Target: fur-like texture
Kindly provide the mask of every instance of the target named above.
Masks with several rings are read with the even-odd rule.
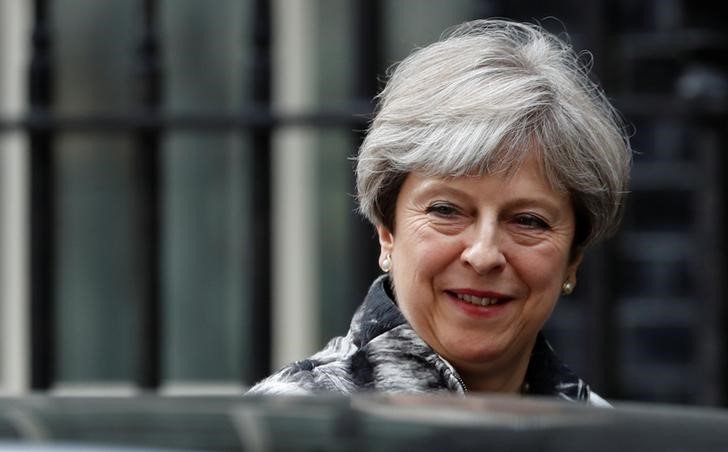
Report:
[[[310,394],[322,392],[350,393],[366,391],[419,393],[448,392],[464,394],[467,390],[456,370],[424,342],[412,329],[386,290],[388,282],[386,275],[375,280],[365,299],[353,317],[348,334],[331,340],[323,349],[307,359],[293,363],[255,385],[248,393],[252,395],[265,394]],[[557,358],[547,341],[539,334],[533,350],[525,380],[524,389],[528,394],[549,395],[599,406],[610,406],[606,401],[591,391],[588,386]]]

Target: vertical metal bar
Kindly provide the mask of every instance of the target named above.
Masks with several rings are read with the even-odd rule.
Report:
[[[358,104],[364,105],[368,103],[373,107],[372,101],[378,90],[378,74],[382,65],[382,52],[383,32],[380,0],[355,0],[353,14],[355,38],[354,47],[354,72],[355,76],[354,95]],[[371,225],[359,215],[355,214],[355,205],[351,207],[352,217],[350,222],[352,229],[349,254],[351,258],[353,275],[349,298],[353,304],[352,309],[360,303],[367,291],[369,286],[379,272],[377,261],[379,247],[375,232]],[[362,137],[358,137],[355,146],[360,146]],[[355,193],[353,179],[351,183],[351,193]]]
[[[252,282],[252,302],[251,311],[253,318],[251,335],[255,345],[252,349],[253,361],[246,376],[247,383],[261,379],[271,372],[271,304],[272,300],[271,277],[272,260],[271,229],[271,188],[271,123],[264,126],[257,126],[250,132],[253,146],[252,165],[253,202],[252,249],[252,256],[255,272]],[[269,0],[253,0],[252,27],[253,52],[252,69],[252,100],[255,106],[263,111],[269,111],[271,102],[271,9]]]
[[[135,156],[139,211],[138,216],[140,234],[144,238],[141,250],[141,276],[144,284],[144,294],[139,311],[140,328],[138,382],[139,386],[144,389],[156,389],[160,383],[161,334],[160,253],[160,224],[161,212],[160,185],[160,129],[145,126],[137,131],[137,155]],[[139,84],[141,101],[144,109],[151,113],[157,112],[161,101],[161,76],[157,26],[157,0],[143,0],[143,27],[139,55]]]
[[[589,381],[599,392],[612,397],[618,396],[618,364],[617,331],[618,325],[615,309],[618,299],[615,269],[617,252],[616,248],[618,237],[603,244],[597,249],[590,252],[591,265],[587,270],[591,272],[589,276],[589,283],[585,342],[587,346],[586,360]],[[592,73],[604,84],[607,74],[599,69],[610,67],[607,63],[607,41],[606,30],[610,29],[608,21],[612,8],[608,8],[603,0],[590,2],[589,7],[583,7],[584,34],[586,47],[591,50],[596,57]]]
[[[612,304],[617,298],[614,288],[617,285],[612,271],[616,266],[614,239],[588,252],[589,263],[584,268],[588,287],[584,288],[587,295],[586,320],[584,330],[586,349],[587,380],[600,393],[610,397],[618,397],[618,391],[617,384],[618,380],[617,367],[616,332],[617,324]]]
[[[715,252],[714,261],[719,272],[712,281],[711,288],[713,292],[711,300],[715,309],[717,326],[715,334],[716,349],[714,358],[720,363],[714,377],[715,393],[705,396],[713,396],[711,403],[725,407],[728,406],[728,390],[725,383],[728,376],[728,336],[728,308],[724,302],[727,286],[725,277],[728,272],[728,263],[726,259],[728,251],[728,241],[723,233],[728,225],[728,212],[725,206],[728,195],[728,183],[723,175],[728,168],[728,159],[722,150],[728,142],[728,115],[724,112],[718,120],[716,126],[720,132],[718,134],[719,140],[713,150],[714,154],[718,154],[718,164],[712,167],[721,175],[714,183],[714,191],[719,207],[718,212],[713,214],[712,223],[716,229],[713,236],[718,245],[711,248]],[[706,207],[710,208],[709,203]]]
[[[724,277],[726,269],[724,257],[725,241],[722,233],[726,218],[721,197],[725,194],[722,169],[726,168],[726,160],[720,145],[720,133],[709,126],[701,130],[696,148],[699,153],[700,172],[702,176],[698,185],[698,196],[696,202],[695,240],[698,245],[692,264],[701,271],[696,271],[696,292],[703,300],[703,315],[699,316],[701,324],[696,333],[696,374],[702,376],[703,380],[696,390],[695,402],[704,405],[717,405],[726,403],[725,377],[726,373],[726,360],[725,327],[727,310],[724,306],[725,281]],[[696,122],[691,125],[697,129],[701,128]]]
[[[55,255],[54,241],[55,215],[53,198],[54,182],[53,133],[48,129],[29,129],[30,153],[30,273],[30,292],[31,314],[30,322],[31,340],[31,389],[36,390],[49,389],[54,379],[55,367],[55,356],[53,348],[55,331],[54,305],[55,293],[54,275]],[[53,74],[51,37],[49,27],[48,1],[43,0],[34,0],[34,22],[32,36],[32,54],[29,72],[29,94],[32,114],[42,114],[48,112],[53,102],[52,78]]]

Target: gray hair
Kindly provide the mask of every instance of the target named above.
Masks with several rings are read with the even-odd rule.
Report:
[[[480,20],[461,24],[437,42],[414,52],[396,67],[378,98],[378,109],[357,157],[357,189],[360,212],[374,224],[382,224],[394,231],[394,207],[399,190],[408,172],[418,172],[431,176],[447,177],[515,171],[527,156],[537,153],[547,179],[552,186],[570,193],[576,216],[577,228],[573,249],[581,250],[612,233],[621,219],[624,200],[628,187],[632,153],[620,118],[603,93],[588,77],[588,67],[568,44],[537,26],[501,20]]]

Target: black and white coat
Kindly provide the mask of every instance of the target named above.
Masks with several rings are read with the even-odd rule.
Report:
[[[387,290],[388,283],[386,274],[374,282],[365,299],[354,315],[347,336],[334,338],[320,351],[308,358],[294,363],[256,384],[247,394],[309,394],[322,392],[351,393],[365,391],[418,393],[449,392],[464,394],[467,388],[455,369],[420,338],[405,319]],[[532,353],[525,379],[524,392],[537,395],[549,395],[598,406],[610,406],[607,402],[589,389],[587,385],[559,360],[546,340],[539,334]]]

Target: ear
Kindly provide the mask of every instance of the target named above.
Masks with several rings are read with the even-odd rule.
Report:
[[[376,226],[380,247],[379,263],[380,265],[385,261],[386,257],[392,253],[394,245],[394,237],[387,227],[381,224]]]
[[[567,267],[565,277],[565,282],[567,281],[571,282],[573,286],[576,286],[576,277],[578,268],[582,262],[583,254],[579,253],[573,257]]]

